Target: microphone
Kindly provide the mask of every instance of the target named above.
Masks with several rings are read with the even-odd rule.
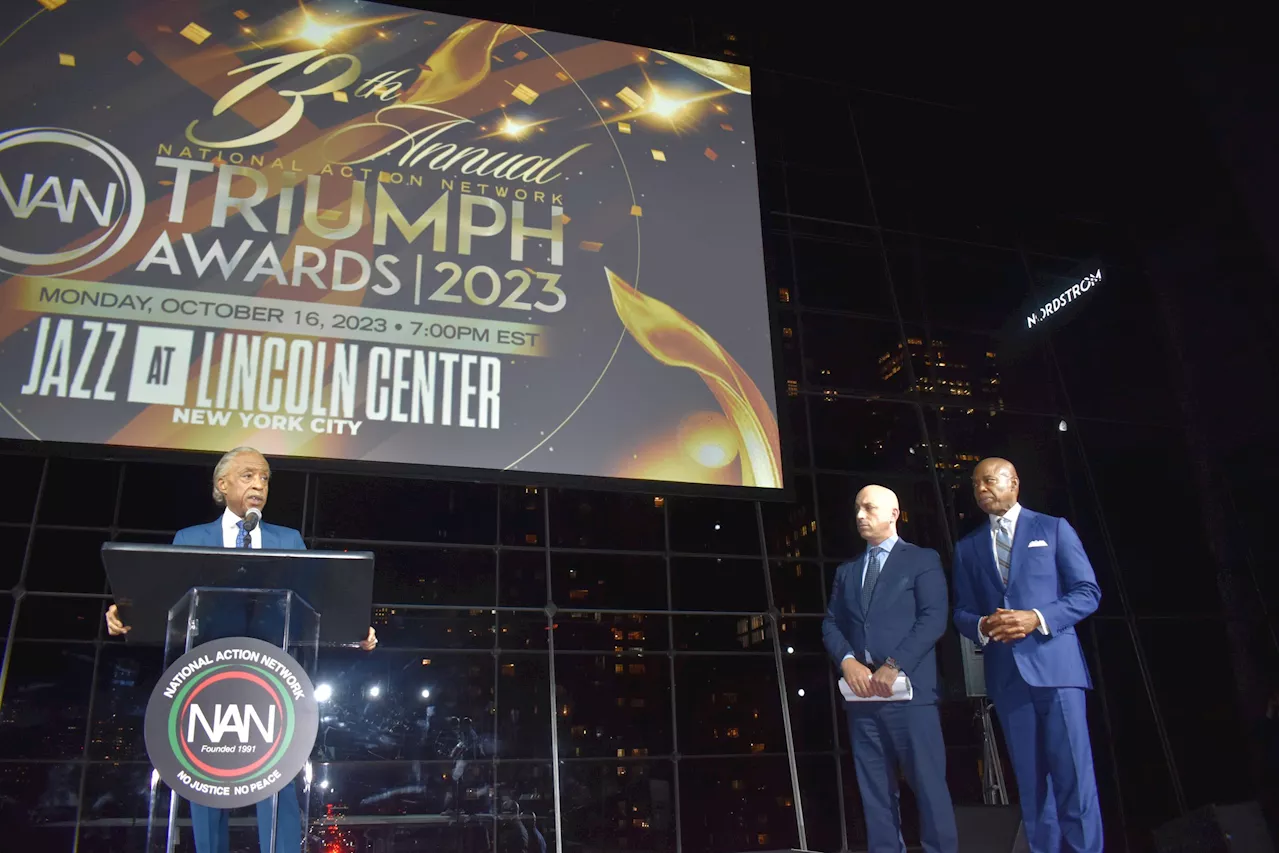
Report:
[[[258,525],[261,519],[262,512],[256,508],[247,509],[243,518],[243,529],[247,532],[252,532]]]

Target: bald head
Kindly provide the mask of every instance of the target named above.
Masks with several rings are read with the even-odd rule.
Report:
[[[871,545],[878,545],[896,534],[896,523],[900,514],[898,497],[891,489],[878,485],[867,485],[857,495],[855,501],[856,514],[855,518],[859,535]]]
[[[1020,484],[1017,472],[1012,463],[1005,459],[997,457],[991,457],[981,461],[974,470],[972,481],[975,499],[983,511],[989,515],[1003,515],[1018,502]]]

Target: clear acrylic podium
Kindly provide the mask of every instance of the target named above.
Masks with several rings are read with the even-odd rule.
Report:
[[[185,653],[214,639],[240,636],[263,640],[281,648],[295,659],[310,676],[315,674],[320,635],[320,617],[308,602],[291,590],[200,587],[190,589],[169,611],[166,625],[164,669]],[[243,835],[270,840],[270,846],[262,845],[262,852],[303,850],[304,835],[300,830],[296,845],[277,835],[281,809],[293,809],[299,814],[296,824],[286,819],[285,824],[306,828],[311,773],[304,771],[293,786],[270,798],[268,809],[270,824],[265,833],[260,824],[265,811],[254,805],[231,811],[227,817],[232,850],[242,847],[253,849],[259,842],[244,838],[247,843],[237,844]],[[178,796],[153,772],[150,787],[146,853],[170,853],[195,849],[189,803]]]
[[[246,637],[268,642],[289,654],[314,678],[320,645],[354,645],[364,638],[371,609],[373,556],[370,552],[286,551],[208,548],[107,542],[102,549],[103,562],[123,622],[132,628],[125,638],[130,645],[164,645],[163,671],[185,653],[210,641],[230,637]],[[231,849],[259,850],[263,853],[283,853],[304,850],[310,782],[310,763],[293,783],[271,798],[268,806],[250,806],[225,813]],[[171,853],[195,851],[190,804],[170,789],[153,769],[150,782],[145,853]],[[298,818],[282,822],[299,829],[296,844],[277,837],[281,815],[291,808]],[[261,817],[269,822],[266,833],[259,830]],[[264,837],[274,840],[270,847],[259,843]]]

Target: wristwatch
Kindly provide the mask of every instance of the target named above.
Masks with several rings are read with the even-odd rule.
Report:
[[[895,670],[900,671],[900,667],[894,658],[890,657],[885,660],[883,665],[891,668]]]

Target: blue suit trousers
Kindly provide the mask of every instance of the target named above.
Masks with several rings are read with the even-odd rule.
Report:
[[[991,693],[1015,773],[1023,817],[1031,853],[1102,853],[1103,831],[1086,715],[1085,692],[1082,688],[1034,687],[1015,675]]]
[[[933,704],[889,702],[846,703],[856,775],[863,805],[869,853],[907,853],[901,833],[898,778],[900,769],[916,796],[920,811],[922,847],[927,853],[958,853],[958,839],[954,813],[947,784],[945,748],[937,706]]]

